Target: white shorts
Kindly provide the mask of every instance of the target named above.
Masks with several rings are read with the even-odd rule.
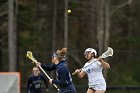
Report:
[[[89,85],[89,88],[95,90],[101,90],[106,91],[106,83],[104,83],[100,82],[100,83],[92,85]]]

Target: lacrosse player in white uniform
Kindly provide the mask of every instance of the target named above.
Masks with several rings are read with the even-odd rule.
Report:
[[[110,65],[106,62],[100,57],[96,58],[97,54],[96,50],[92,48],[87,48],[84,53],[85,58],[88,60],[85,64],[83,68],[79,69],[76,69],[74,73],[75,73],[79,76],[78,77],[82,78],[83,77],[87,74],[88,78],[88,83],[89,89],[88,87],[87,93],[105,93],[106,89],[106,82],[103,76],[102,72],[103,68],[110,68]]]

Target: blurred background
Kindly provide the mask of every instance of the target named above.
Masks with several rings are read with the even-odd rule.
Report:
[[[68,64],[71,74],[76,69],[82,67],[86,61],[83,54],[86,48],[91,47],[98,51],[98,56],[102,54],[105,50],[106,52],[108,45],[114,49],[114,56],[104,59],[107,60],[111,66],[111,69],[102,71],[107,82],[107,93],[140,93],[140,69],[139,71],[140,63],[140,57],[139,59],[140,51],[140,4],[140,0],[0,0],[0,72],[21,72],[21,93],[25,93],[26,91],[27,78],[32,73],[32,67],[36,64],[32,64],[30,60],[26,58],[26,53],[28,50],[32,51],[35,58],[42,63],[48,64],[51,63],[51,57],[53,52],[64,47],[68,48]],[[87,89],[87,77],[80,79],[76,76],[72,76],[75,85],[78,93],[85,93]],[[56,93],[56,89],[51,85],[48,93]],[[55,78],[55,72],[47,72],[51,78]]]

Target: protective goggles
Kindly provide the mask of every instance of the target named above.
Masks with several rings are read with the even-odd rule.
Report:
[[[65,56],[64,55],[60,55],[56,53],[55,52],[52,56],[53,59],[54,57],[61,58],[65,58]]]
[[[57,53],[53,53],[52,58],[57,57],[58,57],[58,54]]]
[[[86,51],[85,53],[84,51],[84,56],[86,56],[90,53],[91,55],[91,51]]]

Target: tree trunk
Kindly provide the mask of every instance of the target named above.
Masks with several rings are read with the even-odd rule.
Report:
[[[110,22],[110,16],[109,5],[110,7],[109,2],[111,1],[107,0],[106,1],[104,0],[99,0],[98,3],[98,7],[99,5],[98,9],[99,13],[98,11],[98,17],[97,21],[98,19],[97,28],[97,32],[98,30],[97,34],[98,38],[97,36],[98,42],[98,52],[100,56],[105,50],[107,50],[108,45],[109,47],[109,36]],[[107,78],[107,70],[104,70],[103,73],[106,80]]]
[[[97,2],[98,6],[97,11],[98,11],[97,16],[97,35],[98,49],[98,55],[101,55],[103,51],[103,41],[104,37],[103,39],[104,35],[104,0],[98,0]]]
[[[8,48],[9,52],[9,71],[16,71],[16,65],[17,67],[16,62],[17,64],[16,60],[17,58],[16,51],[16,32],[14,28],[15,24],[14,26],[15,19],[14,21],[14,5],[13,7],[14,3],[14,0],[9,0],[8,4],[9,2],[9,8],[8,21],[9,21],[8,24],[9,28],[8,26],[8,46],[9,50]]]
[[[2,51],[2,31],[0,31],[0,70],[2,73],[2,62],[3,64],[2,56],[3,58]],[[1,30],[1,29],[0,28],[0,30]]]
[[[64,47],[68,47],[68,12],[67,14],[68,6],[68,0],[65,0],[65,4],[64,17]]]
[[[106,0],[105,5],[105,27],[104,40],[104,50],[107,50],[107,48],[109,45],[109,39],[110,35],[109,30],[110,32],[109,28],[110,30],[110,9],[109,11],[110,5],[110,0]],[[104,72],[104,76],[106,79],[107,81],[107,77],[108,75],[107,76],[108,71],[107,73],[108,70],[105,69]]]
[[[57,0],[54,0],[54,4],[53,17],[53,37],[52,48],[53,46],[52,51],[55,52],[56,44],[56,26],[57,14]]]
[[[52,48],[52,49],[53,54],[56,50],[56,27],[57,13],[57,0],[54,0],[54,4],[53,17],[53,35]],[[51,72],[50,76],[53,77],[55,77],[55,74],[54,76],[55,72]]]

